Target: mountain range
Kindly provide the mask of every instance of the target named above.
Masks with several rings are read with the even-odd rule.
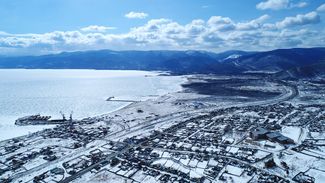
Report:
[[[250,52],[235,50],[219,53],[192,50],[188,51],[169,51],[165,50],[153,51],[119,51],[105,50],[74,52],[64,52],[57,54],[34,56],[0,56],[0,68],[48,69],[91,69],[124,70],[168,71],[177,74],[202,73],[225,74],[238,74],[251,72],[273,73],[279,77],[283,78],[298,77],[312,77],[325,73],[325,48],[293,48],[291,49],[279,49],[270,51],[256,52]]]

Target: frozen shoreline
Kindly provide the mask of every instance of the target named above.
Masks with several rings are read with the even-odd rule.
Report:
[[[181,89],[180,85],[187,80],[180,76],[161,76],[162,72],[132,71],[108,71],[86,70],[31,70],[17,69],[9,70],[3,69],[0,75],[6,76],[0,80],[0,86],[3,86],[1,91],[0,98],[6,99],[1,103],[0,100],[0,107],[13,108],[0,112],[0,141],[26,135],[48,128],[50,126],[28,126],[20,127],[13,124],[17,118],[38,113],[42,115],[50,115],[54,118],[60,118],[59,111],[67,112],[74,111],[74,118],[79,119],[90,117],[94,117],[103,115],[117,111],[132,105],[132,103],[114,102],[105,101],[104,99],[113,95],[117,98],[124,99],[145,100],[163,95],[168,93],[177,91]],[[21,91],[15,94],[11,94],[10,82],[12,79],[14,87],[27,83],[32,83],[36,90],[44,91],[38,95],[33,96],[31,93],[34,89],[22,88],[27,90],[22,92],[21,88],[14,90]],[[53,96],[45,91],[52,91],[54,86],[69,90]],[[82,94],[69,94],[75,92],[69,86],[71,82],[80,84],[81,88],[75,87]],[[64,87],[53,83],[46,85],[47,79],[50,82],[63,82]],[[97,88],[93,89],[98,86],[99,94],[92,94],[93,90],[96,92]],[[90,88],[91,90],[90,94],[87,93]],[[130,84],[126,81],[130,79]],[[64,84],[67,80],[67,86]],[[23,103],[19,104],[21,99]],[[35,110],[29,109],[34,107]],[[42,83],[39,87],[38,83]],[[58,100],[54,99],[58,96]],[[81,101],[77,98],[81,97]],[[120,89],[117,87],[123,87]],[[42,105],[48,105],[43,107]]]

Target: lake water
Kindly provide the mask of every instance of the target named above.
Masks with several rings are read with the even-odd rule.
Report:
[[[20,117],[33,114],[50,115],[54,118],[61,118],[60,110],[68,116],[73,110],[73,117],[79,119],[111,112],[127,105],[127,103],[119,102],[106,102],[107,98],[112,96],[121,99],[143,100],[149,96],[156,95],[160,95],[181,90],[180,84],[186,80],[182,77],[176,76],[158,76],[158,73],[141,71],[107,71],[85,70],[12,70],[4,69],[0,71],[0,140],[6,139],[23,135],[43,129],[45,126],[36,126],[20,127],[14,125],[14,121]]]

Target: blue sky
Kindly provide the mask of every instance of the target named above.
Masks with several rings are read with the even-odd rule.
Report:
[[[133,50],[170,49],[184,50],[191,49],[206,50],[218,52],[232,49],[255,50],[267,50],[279,48],[325,46],[325,24],[323,20],[325,16],[325,1],[321,0],[27,0],[0,0],[0,54],[21,55],[54,53],[64,51],[91,50],[96,49]]]

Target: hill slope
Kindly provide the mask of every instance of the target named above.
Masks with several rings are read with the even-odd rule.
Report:
[[[226,73],[239,72],[240,70],[234,66],[232,62],[226,63],[219,63],[218,60],[230,56],[226,54],[223,56],[210,52],[194,51],[121,51],[101,50],[99,51],[73,52],[69,53],[63,53],[52,55],[36,56],[14,57],[4,57],[0,58],[0,68],[15,68],[38,69],[109,69],[132,70],[154,70],[169,71],[177,73]]]
[[[304,67],[308,70],[313,70],[314,65],[325,63],[325,48],[295,48],[293,49],[281,49],[263,52],[259,52],[229,51],[217,54],[212,52],[198,51],[118,51],[106,50],[63,53],[50,55],[36,56],[10,57],[0,57],[0,68],[15,68],[38,69],[108,69],[131,70],[152,70],[169,71],[175,73],[203,73],[226,74],[237,74],[249,71],[262,71],[283,73],[286,71],[293,73],[295,69],[302,72]],[[324,66],[317,69],[318,73],[324,71]],[[295,72],[298,76],[300,72]]]
[[[260,70],[277,72],[294,68],[295,67],[301,67],[318,63],[325,60],[325,48],[295,48],[291,49],[280,49],[271,51],[263,52],[256,53],[244,56],[232,61],[238,63],[242,67],[243,67],[247,70],[253,70],[260,71]]]

